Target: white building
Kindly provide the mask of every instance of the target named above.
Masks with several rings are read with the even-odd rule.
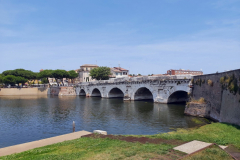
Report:
[[[94,81],[90,75],[90,70],[91,70],[100,66],[93,64],[92,64],[85,64],[79,67],[81,68],[77,70],[77,71],[79,75],[79,81],[82,82],[87,82]]]
[[[119,67],[115,67],[111,68],[111,73],[112,73],[111,77],[117,77],[115,78],[122,77],[128,77],[129,73],[129,70]]]

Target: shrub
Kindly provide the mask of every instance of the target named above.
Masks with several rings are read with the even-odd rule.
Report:
[[[229,91],[235,94],[236,94],[238,90],[237,79],[233,79],[235,80],[231,81],[230,85],[228,87]]]
[[[226,83],[225,82],[226,77],[225,76],[220,78],[220,83],[222,84]]]
[[[208,81],[208,85],[211,86],[213,86],[213,81],[209,79]]]
[[[202,97],[197,101],[202,104],[205,103],[205,99]]]
[[[202,104],[206,103],[205,99],[202,97],[198,99],[191,98],[190,101],[190,102]]]

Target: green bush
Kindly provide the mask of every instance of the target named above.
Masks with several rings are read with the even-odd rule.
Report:
[[[209,79],[208,81],[208,85],[211,86],[213,86],[213,81]]]
[[[225,76],[220,78],[220,83],[222,84],[226,83],[225,82],[226,77]]]

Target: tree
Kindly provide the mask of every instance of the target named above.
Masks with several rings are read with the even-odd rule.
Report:
[[[68,70],[69,75],[69,79],[71,79],[71,83],[73,79],[78,77],[78,72],[77,74],[74,70],[70,70],[69,72]]]
[[[3,80],[3,75],[1,73],[0,76],[0,84],[3,83],[2,78]]]
[[[4,84],[15,85],[16,83],[16,76],[10,75],[6,75],[8,76],[4,76],[2,80]]]
[[[37,75],[38,74],[29,70],[21,69],[16,69],[14,70],[7,70],[2,73],[4,76],[10,75],[23,77],[24,78],[30,80],[36,79]]]
[[[90,75],[93,79],[102,80],[107,80],[109,79],[109,75],[111,75],[111,71],[109,67],[102,67],[104,66],[96,68],[95,68],[90,71]]]
[[[49,83],[47,78],[42,78],[41,82],[43,83],[41,84],[45,84]]]
[[[17,76],[16,78],[15,76],[15,81],[18,85],[20,82],[23,86],[28,80],[23,77]]]
[[[55,69],[52,73],[53,76],[56,80],[56,82],[58,78],[59,79],[62,81],[63,78],[69,78],[69,73],[67,71],[58,69],[56,71]]]
[[[52,74],[53,72],[53,70],[44,70],[40,72],[37,74],[37,79],[42,79],[46,78],[48,82],[46,83],[49,83],[49,79],[47,78],[54,78]]]

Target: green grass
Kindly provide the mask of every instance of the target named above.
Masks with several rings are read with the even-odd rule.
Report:
[[[215,145],[213,146],[212,146],[204,150],[191,155],[186,157],[186,158],[181,159],[183,160],[232,160],[234,159],[230,156],[224,151]]]
[[[238,148],[240,149],[240,127],[238,126],[222,123],[212,123],[198,128],[190,129],[178,129],[177,131],[161,134],[152,135],[146,137],[157,138],[170,139],[174,139],[186,141],[199,140],[201,141],[215,143],[221,145],[225,145],[232,144]]]
[[[166,144],[162,144],[158,145],[154,144],[148,144],[132,143],[118,140],[97,138],[83,138],[85,137],[75,140],[67,141],[31,150],[20,153],[7,156],[0,158],[4,160],[7,159],[25,160],[52,159],[62,159],[66,160],[71,159],[146,159],[153,158],[160,155],[166,155],[174,146]]]
[[[132,143],[119,140],[110,139],[106,138],[105,139],[99,138],[90,138],[84,137],[79,139],[78,139],[55,144],[31,150],[24,152],[3,157],[0,157],[0,160],[11,159],[24,160],[53,159],[91,159],[113,159],[137,159],[142,160],[140,159],[163,158],[168,158],[172,160],[176,153],[170,150],[175,146],[167,144],[148,144]],[[154,138],[173,139],[187,141],[197,140],[214,143],[221,145],[233,145],[240,149],[240,127],[228,124],[222,123],[212,123],[198,128],[190,129],[179,129],[176,131],[162,134],[150,135],[144,137]],[[218,159],[219,156],[224,156],[222,152],[215,148],[211,149],[203,152],[204,154],[199,154],[194,159],[199,159],[199,156],[207,155],[213,159]],[[204,152],[209,152],[207,154]]]

